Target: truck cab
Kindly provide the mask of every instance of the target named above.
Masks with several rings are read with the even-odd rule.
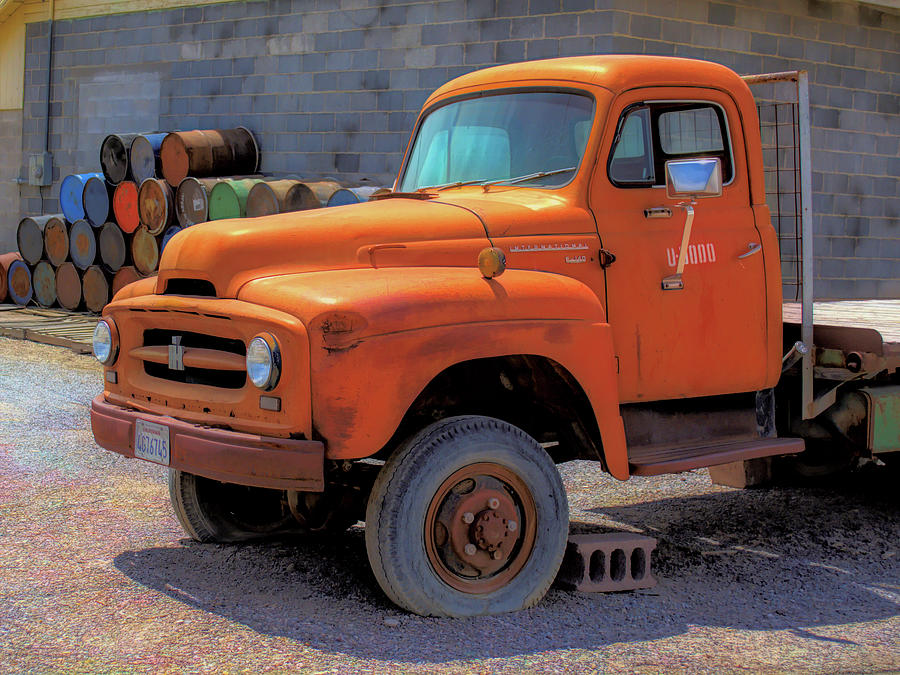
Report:
[[[562,561],[568,529],[567,498],[554,463],[576,458],[597,460],[618,480],[803,451],[803,440],[776,436],[772,390],[782,373],[783,333],[779,247],[766,205],[759,131],[753,97],[742,79],[724,66],[699,61],[649,56],[590,56],[505,65],[464,75],[438,89],[422,108],[392,193],[359,205],[197,225],[173,237],[163,253],[158,276],[128,285],[108,305],[95,335],[95,352],[104,365],[104,390],[91,404],[94,436],[102,448],[168,466],[173,509],[188,535],[201,541],[232,541],[280,532],[338,530],[363,518],[370,563],[385,593],[400,606],[419,614],[461,616],[509,611],[533,605],[544,595]]]

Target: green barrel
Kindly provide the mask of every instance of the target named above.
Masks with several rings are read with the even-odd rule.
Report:
[[[226,179],[213,186],[209,196],[209,220],[213,221],[218,220],[245,217],[247,201],[250,190],[257,184],[263,182],[261,179],[242,179],[238,180]]]

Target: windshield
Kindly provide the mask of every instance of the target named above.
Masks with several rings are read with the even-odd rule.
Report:
[[[420,127],[399,190],[405,193],[421,188],[455,184],[489,182],[508,180],[527,186],[559,187],[571,181],[585,150],[593,116],[593,100],[586,95],[560,92],[540,92],[536,91],[494,95],[457,101],[436,109],[426,117]]]

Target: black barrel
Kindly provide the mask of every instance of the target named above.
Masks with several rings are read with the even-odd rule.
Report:
[[[44,230],[48,223],[54,220],[64,220],[63,214],[56,214],[30,217],[26,217],[19,222],[17,230],[17,246],[22,257],[29,265],[34,265],[43,258],[44,250]]]
[[[130,133],[132,134],[110,134],[103,140],[100,150],[100,161],[103,174],[111,185],[117,185],[130,176],[130,153],[131,145],[135,138],[141,134]]]
[[[86,219],[96,228],[102,227],[109,219],[111,211],[112,196],[115,188],[109,184],[101,177],[93,177],[88,179],[85,185],[83,196],[83,205]]]
[[[115,222],[107,222],[100,231],[98,241],[101,261],[106,270],[112,273],[116,272],[126,263],[129,249],[125,236],[120,227]]]
[[[137,185],[147,178],[154,178],[161,175],[160,146],[167,133],[154,133],[135,136],[131,144],[130,153],[130,163],[132,178]]]

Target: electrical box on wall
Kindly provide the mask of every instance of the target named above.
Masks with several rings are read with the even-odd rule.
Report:
[[[52,184],[52,153],[31,154],[29,157],[28,184],[32,186],[48,186]]]

